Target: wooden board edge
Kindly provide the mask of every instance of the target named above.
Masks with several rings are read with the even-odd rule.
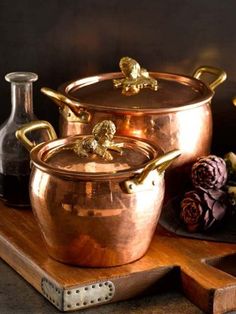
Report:
[[[224,288],[222,289],[217,289],[214,294],[213,309],[213,314],[221,314],[232,311],[236,309],[236,284]]]
[[[170,283],[175,283],[180,281],[175,280],[177,276],[176,275],[180,270],[176,267],[168,267],[164,266],[159,268],[137,272],[122,276],[112,276],[106,280],[98,281],[99,280],[90,281],[85,285],[79,284],[75,286],[60,288],[62,287],[55,287],[52,283],[48,283],[52,288],[52,294],[48,293],[46,297],[50,302],[64,312],[83,309],[124,300],[130,299],[141,295],[153,293],[154,291],[158,291],[157,287],[159,284],[159,291],[163,291],[163,286],[167,285],[169,290],[170,286]]]
[[[78,285],[69,287],[57,281],[35,262],[30,259],[26,254],[22,254],[20,249],[14,244],[14,245],[0,233],[0,257],[18,273],[54,306],[61,311],[68,311],[96,306],[99,304],[111,303],[117,301],[129,299],[145,293],[158,285],[158,283],[162,286],[174,281],[169,279],[169,277],[177,277],[177,272],[179,275],[179,267],[170,265],[171,266],[159,266],[153,269],[143,270],[137,272],[119,276],[114,275],[109,278],[100,280],[94,279],[94,281],[83,282],[83,284],[78,283]],[[111,284],[114,289],[110,298],[109,295],[110,291],[105,297],[105,298],[97,297],[97,301],[91,300],[88,303],[88,297],[82,298],[84,302],[77,302],[75,296],[73,305],[71,301],[77,289],[82,289],[85,293],[90,287],[94,286],[98,288],[105,286],[105,282],[107,285]],[[173,280],[176,282],[180,280]],[[108,297],[108,300],[104,299]]]

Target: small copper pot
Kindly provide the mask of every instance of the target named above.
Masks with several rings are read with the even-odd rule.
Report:
[[[149,140],[160,147],[165,153],[176,148],[181,149],[181,157],[176,160],[168,173],[170,177],[167,181],[167,187],[177,193],[176,187],[185,191],[185,183],[188,184],[191,165],[196,161],[197,157],[209,154],[212,136],[212,114],[210,105],[216,87],[226,79],[226,73],[220,69],[207,66],[197,68],[192,77],[177,74],[154,72],[148,72],[139,65],[135,60],[126,57],[121,59],[120,64],[121,73],[107,73],[68,82],[59,87],[59,93],[47,88],[42,88],[42,92],[51,98],[60,107],[60,132],[62,136],[78,134],[90,134],[94,125],[103,119],[111,119],[116,123],[118,135],[127,135]],[[201,79],[208,75],[212,81],[208,84]],[[176,183],[173,188],[173,181]]]
[[[89,136],[73,136],[61,139],[57,139],[54,131],[49,123],[44,121],[37,121],[29,124],[17,131],[17,136],[30,152],[32,167],[30,186],[30,195],[32,207],[43,235],[48,252],[52,257],[59,261],[71,264],[94,267],[114,266],[128,263],[138,259],[144,255],[148,248],[157,224],[161,211],[164,193],[164,170],[181,154],[177,149],[160,157],[157,147],[145,141],[127,137],[115,136],[111,143],[104,137],[108,134],[103,132],[103,139]],[[37,129],[47,129],[51,141],[36,146],[26,137],[26,134]],[[94,147],[94,139],[96,139],[98,146]]]

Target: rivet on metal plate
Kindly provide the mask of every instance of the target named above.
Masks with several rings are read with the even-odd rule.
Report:
[[[114,284],[110,281],[106,281],[104,282],[96,283],[89,285],[80,287],[76,287],[75,289],[66,290],[66,291],[64,299],[64,309],[65,311],[69,304],[70,305],[70,309],[79,309],[93,306],[101,303],[105,303],[111,301],[115,293],[115,288]]]
[[[63,290],[55,285],[46,278],[42,278],[41,283],[41,288],[44,296],[55,306],[60,310],[62,311],[63,309]]]
[[[84,308],[91,307],[98,304],[106,303],[112,300],[114,296],[115,292],[115,288],[114,284],[110,281],[106,281],[97,283],[94,283],[90,285],[77,287],[73,289],[67,289],[63,290],[57,287],[53,284],[47,279],[43,277],[41,284],[42,290],[45,297],[59,309],[62,311],[69,311]]]

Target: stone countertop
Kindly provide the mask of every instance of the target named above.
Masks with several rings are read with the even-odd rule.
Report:
[[[19,275],[8,265],[4,261],[0,259],[0,314],[52,314],[61,313],[52,305],[39,293]],[[121,314],[125,313],[134,314],[165,314],[169,313],[174,314],[199,314],[203,312],[195,306],[177,291],[166,293],[136,298],[131,300],[114,303],[92,308],[85,310],[75,311],[70,313],[87,314]]]

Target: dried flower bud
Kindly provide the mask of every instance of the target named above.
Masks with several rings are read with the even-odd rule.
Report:
[[[227,171],[225,161],[221,158],[214,155],[210,155],[206,157],[200,157],[195,163],[192,168],[192,181],[195,188],[206,189],[206,190],[211,189],[219,189],[226,183],[227,177]]]
[[[204,217],[203,224],[203,228],[206,230],[212,227],[217,221],[221,221],[225,215],[226,213],[228,203],[227,196],[225,192],[221,190],[210,190],[203,192],[203,198],[205,202],[206,206],[205,207],[206,211]]]
[[[227,195],[224,191],[220,190],[202,190],[192,191],[185,194],[184,198],[181,203],[181,211],[180,216],[187,228],[190,232],[194,232],[200,230],[206,230],[212,228],[217,222],[221,221],[224,217],[226,213],[228,202]]]
[[[202,216],[203,216],[204,210],[203,210],[201,197],[199,195],[196,191],[191,191],[186,193],[184,198],[181,203],[181,211],[180,216],[183,221],[186,225],[189,231],[191,232],[195,232],[199,228]]]

